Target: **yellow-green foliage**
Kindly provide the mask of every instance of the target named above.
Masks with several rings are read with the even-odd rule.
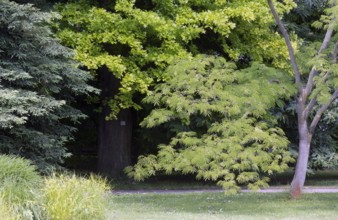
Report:
[[[115,98],[114,102],[110,102],[112,109],[112,115],[116,114],[119,108],[126,108],[130,107],[139,108],[139,104],[133,101],[133,94],[138,93],[147,93],[149,88],[153,83],[163,79],[163,69],[179,58],[186,58],[201,53],[213,54],[218,53],[223,54],[235,61],[244,55],[249,55],[253,60],[261,62],[267,60],[271,61],[273,65],[283,68],[288,68],[288,54],[283,39],[270,28],[273,23],[273,18],[265,0],[250,0],[230,1],[226,0],[208,1],[189,0],[191,1],[163,0],[143,1],[123,0],[112,1],[110,5],[104,5],[105,9],[99,7],[92,1],[82,0],[58,6],[63,20],[55,25],[58,30],[58,36],[66,45],[76,49],[76,59],[84,64],[88,69],[95,70],[105,66],[121,81],[120,93]],[[280,13],[289,11],[295,5],[291,0],[275,5]]]
[[[100,178],[92,176],[88,178],[64,175],[58,176],[54,175],[45,180],[44,195],[46,208],[52,220],[79,220],[86,219],[95,220],[106,219],[106,210],[108,202],[106,195],[108,188],[106,181]]]
[[[35,166],[31,164],[31,161],[19,157],[4,155],[0,155],[0,185],[1,209],[5,209],[7,205],[7,207],[11,209],[12,213],[16,215],[19,219],[30,219],[34,217],[36,219],[45,219],[43,209],[41,205],[40,194],[41,194],[40,190],[42,186],[42,179],[36,170]]]
[[[38,189],[42,182],[42,179],[36,170],[36,167],[32,165],[30,161],[22,158],[11,156],[4,155],[0,155],[0,193],[4,200],[9,203],[23,204],[27,201],[34,200],[36,196],[36,192],[35,189]]]
[[[91,176],[87,178],[63,175],[56,176],[56,175],[46,178],[44,183],[41,176],[37,173],[36,168],[29,160],[17,157],[5,155],[0,155],[0,220],[55,220],[77,220],[86,219],[95,220],[106,219],[106,210],[108,203],[106,195],[108,188],[106,181],[98,177]]]
[[[125,170],[138,181],[155,174],[158,170],[167,173],[178,172],[195,174],[197,178],[215,181],[230,193],[238,190],[240,185],[247,184],[250,189],[257,189],[261,187],[266,187],[269,180],[266,176],[276,172],[283,172],[292,160],[288,151],[288,141],[281,129],[277,127],[277,122],[272,110],[275,106],[283,107],[283,101],[296,92],[287,73],[266,66],[262,64],[253,63],[251,67],[237,71],[235,64],[220,57],[208,56],[199,56],[192,59],[182,60],[169,67],[166,72],[167,79],[165,83],[158,84],[149,96],[145,97],[144,102],[155,105],[155,109],[144,120],[140,125],[150,128],[163,126],[174,133],[169,143],[160,145],[158,154],[139,158],[138,163],[133,167],[129,167]]]
[[[9,207],[3,200],[4,199],[0,199],[0,220],[17,220],[19,219],[18,216],[15,215]]]

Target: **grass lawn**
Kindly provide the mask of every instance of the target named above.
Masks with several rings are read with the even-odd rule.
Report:
[[[112,205],[110,219],[123,220],[170,220],[174,219],[181,220],[207,220],[226,219],[243,220],[282,219],[295,220],[304,219],[309,220],[338,219],[338,194],[305,194],[300,200],[290,200],[287,193],[260,194],[256,193],[243,193],[231,196],[227,196],[222,193],[193,193],[189,194],[181,194],[177,195],[169,194],[142,194],[112,195]]]

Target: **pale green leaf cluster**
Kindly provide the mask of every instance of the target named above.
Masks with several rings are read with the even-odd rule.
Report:
[[[76,128],[69,126],[70,122],[77,122],[85,116],[71,105],[76,95],[84,95],[98,91],[85,83],[91,77],[84,72],[77,69],[75,62],[70,61],[73,52],[59,43],[57,39],[53,38],[51,30],[46,26],[52,17],[51,14],[39,11],[31,5],[21,5],[5,0],[0,0],[0,140],[0,153],[8,153],[22,156],[31,159],[42,169],[62,162],[64,157],[69,156],[64,147],[65,142],[72,138],[71,134]]]
[[[220,57],[198,56],[196,58],[180,60],[166,70],[165,74],[167,78],[166,82],[157,85],[150,95],[144,99],[145,102],[154,104],[156,108],[144,120],[141,125],[148,128],[160,126],[164,124],[175,133],[170,142],[159,146],[158,155],[141,156],[135,166],[126,168],[128,174],[138,180],[142,180],[159,172],[171,173],[178,172],[185,174],[195,174],[197,178],[216,181],[226,190],[231,193],[239,190],[240,185],[247,184],[250,189],[256,189],[267,186],[268,176],[274,173],[283,172],[293,160],[288,151],[288,141],[281,129],[277,127],[277,123],[270,111],[274,106],[283,106],[283,101],[296,92],[287,74],[261,64],[254,63],[249,69],[237,70],[235,64]]]
[[[273,20],[266,2],[262,0],[256,1],[248,0],[234,1],[220,0],[206,1],[188,0],[184,1],[168,0],[151,0],[152,9],[146,10],[139,6],[132,0],[117,0],[113,8],[109,11],[92,5],[86,1],[59,5],[58,9],[64,18],[55,24],[55,28],[59,30],[58,35],[65,44],[76,49],[75,57],[89,69],[96,70],[105,67],[117,78],[121,80],[120,92],[110,104],[113,118],[120,108],[132,107],[139,109],[140,105],[133,100],[135,93],[147,94],[149,86],[163,79],[162,73],[165,68],[177,59],[190,57],[200,53],[206,53],[210,54],[221,53],[236,61],[243,55],[248,55],[256,61],[262,62],[268,60],[275,66],[283,68],[289,68],[287,51],[282,38],[277,34],[271,31],[270,26]],[[212,35],[210,42],[215,42],[219,47],[215,52],[215,48],[205,49],[206,45],[196,42],[207,35]],[[283,12],[288,11],[295,5],[288,0],[286,4],[278,4],[279,11]]]

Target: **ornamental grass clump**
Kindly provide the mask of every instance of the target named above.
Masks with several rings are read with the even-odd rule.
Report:
[[[107,191],[109,188],[105,180],[98,177],[92,176],[88,178],[78,177],[74,175],[53,175],[45,180],[44,195],[46,208],[49,215],[52,220],[56,219],[69,220],[75,219],[80,220],[84,219],[97,220],[106,219],[107,208],[108,204]]]
[[[35,166],[29,160],[14,156],[4,155],[0,155],[0,209],[1,215],[8,216],[6,219],[26,219],[47,219],[41,202],[41,191],[43,180],[37,171]]]
[[[10,220],[17,220],[19,219],[18,216],[16,216],[6,203],[2,200],[4,199],[0,199],[0,207],[1,219]]]

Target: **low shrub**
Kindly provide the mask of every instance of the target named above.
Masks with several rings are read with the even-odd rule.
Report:
[[[46,177],[44,181],[37,171],[35,166],[28,160],[19,157],[4,155],[0,155],[0,220],[56,220],[102,220],[106,219],[107,207],[109,203],[107,190],[110,190],[105,180],[98,177],[92,176],[88,178],[80,177],[73,175],[53,175]]]
[[[1,210],[5,213],[11,213],[15,216],[20,219],[28,220],[33,219],[41,219],[45,220],[46,218],[45,213],[41,204],[41,193],[40,189],[42,188],[43,180],[42,178],[36,170],[36,167],[29,160],[14,156],[6,155],[0,155],[0,184]],[[8,219],[12,219],[9,216]],[[6,209],[7,211],[3,211]]]
[[[74,220],[72,219],[80,220],[84,219],[97,220],[106,219],[106,217],[108,202],[107,194],[108,186],[105,180],[91,175],[89,178],[77,177],[74,175],[53,175],[47,179],[46,177],[44,192],[45,205],[51,219]]]

